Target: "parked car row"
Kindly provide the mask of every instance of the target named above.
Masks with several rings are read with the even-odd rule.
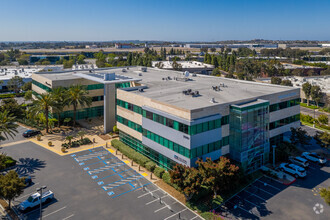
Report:
[[[299,177],[301,178],[306,177],[307,174],[306,169],[308,169],[310,162],[317,163],[320,165],[322,165],[326,164],[327,160],[323,157],[316,153],[312,152],[305,152],[300,156],[294,157],[290,157],[289,160],[292,163],[281,163],[279,167],[279,169],[290,174],[291,174],[297,178]]]

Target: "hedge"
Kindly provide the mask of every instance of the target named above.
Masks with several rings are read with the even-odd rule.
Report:
[[[150,161],[146,163],[145,166],[145,167],[148,171],[153,172],[157,165],[155,165],[157,164],[151,161]]]
[[[154,171],[154,173],[157,177],[162,178],[163,174],[165,173],[165,169],[158,167],[156,167]]]
[[[133,149],[124,144],[118,140],[112,140],[111,142],[112,146],[120,151],[129,158],[133,160],[135,162],[144,167],[145,167],[146,163],[150,162],[152,161],[145,156],[137,152]]]
[[[164,172],[162,176],[163,181],[169,185],[172,185],[171,180],[171,178],[169,172]]]
[[[0,94],[0,99],[10,98],[14,98],[15,96],[15,94]]]

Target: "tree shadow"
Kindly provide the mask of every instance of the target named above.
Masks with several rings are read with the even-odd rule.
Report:
[[[20,175],[24,175],[33,174],[36,170],[40,170],[40,169],[45,167],[46,165],[45,161],[39,160],[40,159],[28,158],[20,158],[16,166],[16,172]]]

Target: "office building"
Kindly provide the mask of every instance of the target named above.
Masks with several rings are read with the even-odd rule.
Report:
[[[162,69],[139,67],[131,67],[127,68],[116,68],[98,69],[94,71],[79,70],[50,73],[34,74],[32,78],[35,82],[33,88],[41,92],[40,87],[44,86],[48,88],[60,85],[69,85],[73,83],[80,83],[91,87],[98,86],[96,95],[103,96],[103,101],[99,101],[99,106],[104,106],[104,126],[105,132],[111,131],[112,126],[116,124],[120,131],[120,140],[129,146],[153,160],[162,167],[171,168],[174,164],[179,163],[189,166],[195,166],[196,159],[209,157],[215,160],[223,155],[227,155],[241,164],[247,173],[255,171],[268,161],[271,148],[282,140],[283,134],[300,125],[299,118],[299,88],[296,88],[208,76]]]

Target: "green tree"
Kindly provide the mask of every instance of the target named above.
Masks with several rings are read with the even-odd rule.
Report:
[[[329,119],[327,115],[322,114],[322,116],[321,114],[318,118],[318,120],[321,124],[328,125],[329,121]]]
[[[216,48],[212,48],[214,47],[210,48],[210,52],[214,52],[212,53],[216,52]]]
[[[9,113],[10,112],[6,110],[4,111],[0,111],[0,141],[2,141],[8,139],[9,137],[13,138],[18,132],[17,129],[18,125],[15,123],[16,119],[16,117]]]
[[[14,114],[12,115],[18,118],[22,118],[24,115],[24,110],[21,105],[19,105],[16,99],[12,98],[7,98],[9,99],[3,99],[2,101],[2,105],[0,106],[0,110],[2,111],[6,111],[6,109],[9,113],[10,114]]]
[[[77,134],[81,139],[82,140],[86,134],[86,132],[82,130],[80,130]]]
[[[182,65],[179,63],[175,61],[173,61],[172,66],[173,69],[179,71],[183,70],[182,69]]]
[[[52,107],[57,116],[58,126],[59,128],[60,126],[61,118],[61,114],[64,110],[65,106],[67,106],[68,102],[68,93],[66,88],[62,87],[56,87],[51,91],[51,95],[53,100],[52,105]]]
[[[32,82],[28,82],[24,83],[24,85],[20,88],[24,91],[27,91],[32,89]]]
[[[28,90],[26,93],[25,91],[24,98],[27,102],[28,101],[33,99],[32,96],[33,92],[32,94],[32,90]]]
[[[325,201],[329,206],[330,204],[330,188],[329,186],[327,190],[327,188],[322,188],[319,193],[320,195]]]
[[[118,133],[119,131],[119,130],[115,124],[113,127],[113,131],[114,133]]]
[[[238,179],[238,173],[239,167],[230,163],[230,160],[225,157],[220,157],[219,161],[217,162],[212,161],[210,158],[207,158],[205,162],[200,158],[196,163],[198,166],[198,172],[202,174],[203,178],[202,185],[209,187],[213,192],[215,198],[217,197],[217,193],[222,192],[229,192],[229,191]]]
[[[300,127],[298,128],[293,128],[293,127],[289,129],[291,129],[291,133],[290,140],[292,144],[296,145],[300,144],[302,146],[307,145],[311,139],[310,135],[309,137],[307,133],[307,132]]]
[[[215,76],[219,76],[221,73],[219,69],[218,68],[214,68],[212,71],[212,75]]]
[[[280,85],[282,83],[282,79],[278,77],[271,77],[271,84],[275,84]]]
[[[307,82],[302,85],[302,89],[304,93],[307,100],[307,104],[309,107],[309,101],[311,94],[311,89],[312,87],[310,83]]]
[[[49,130],[49,113],[50,109],[54,102],[53,97],[50,93],[43,93],[45,94],[40,94],[36,96],[36,100],[33,101],[33,105],[31,109],[32,111],[35,115],[42,114],[45,118],[46,131],[48,134]]]
[[[317,131],[315,136],[314,137],[317,142],[323,147],[328,148],[330,147],[330,133],[326,132],[321,132]]]
[[[18,93],[21,87],[23,86],[24,82],[23,83],[23,78],[18,76],[15,76],[13,77],[9,80],[7,85],[9,89],[10,90],[16,93]]]
[[[23,178],[19,178],[18,174],[14,171],[12,170],[7,173],[7,174],[3,176],[1,174],[0,179],[0,196],[5,199],[8,200],[9,205],[9,209],[11,206],[11,201],[21,195],[25,186],[24,180]]]
[[[213,55],[212,58],[211,64],[214,65],[215,69],[216,68],[219,66],[217,57]]]
[[[312,99],[316,104],[317,107],[318,105],[321,100],[323,96],[323,94],[320,87],[316,85],[311,87],[311,91],[310,95]]]
[[[169,171],[171,178],[171,182],[176,185],[177,185],[180,190],[184,195],[187,201],[189,201],[193,196],[198,194],[202,187],[201,182],[202,184],[202,177],[200,172],[195,168],[190,168],[190,167],[179,164],[178,164],[174,166],[173,170]]]
[[[69,145],[71,145],[71,142],[73,138],[73,136],[69,135],[68,137],[67,135],[65,139],[69,142]]]
[[[80,107],[82,108],[86,106],[88,107],[91,105],[92,101],[91,97],[87,96],[88,94],[87,88],[81,85],[73,85],[69,87],[68,92],[68,104],[69,106],[73,106],[73,125],[75,128],[76,122],[76,118],[77,108]]]
[[[289,80],[282,80],[281,85],[286,86],[291,86],[292,88],[293,85],[291,81]]]

